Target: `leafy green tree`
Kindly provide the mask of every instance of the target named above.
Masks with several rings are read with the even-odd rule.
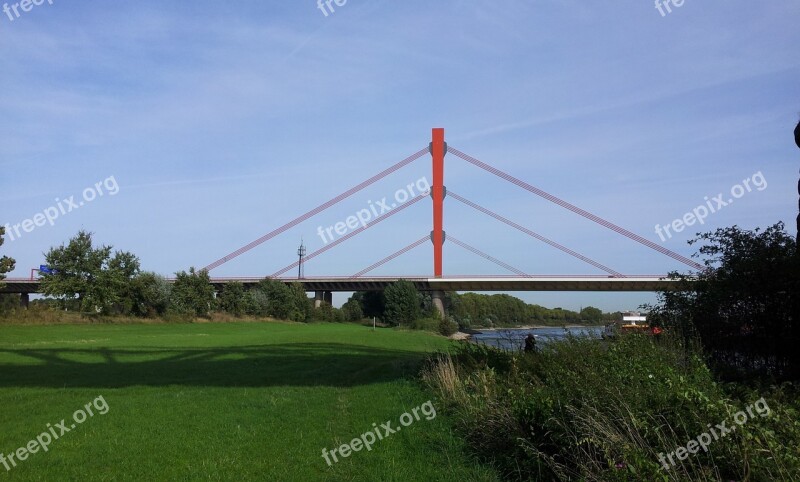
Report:
[[[6,278],[5,274],[14,270],[15,264],[15,260],[4,255],[0,260],[0,288],[4,287],[2,280]],[[5,227],[0,227],[0,247],[4,244]]]
[[[580,311],[580,316],[581,320],[585,320],[593,322],[599,322],[603,320],[603,312],[599,309],[591,306],[587,306]]]
[[[278,319],[289,320],[295,307],[292,290],[283,282],[267,278],[261,281],[258,285],[256,289],[262,291],[268,300],[267,315]]]
[[[171,305],[173,309],[179,313],[202,317],[206,317],[211,310],[214,303],[214,291],[207,270],[196,271],[192,266],[187,273],[183,271],[176,273],[176,279],[172,287],[171,300]]]
[[[108,285],[110,297],[109,300],[111,303],[110,308],[112,312],[123,314],[131,314],[133,310],[133,306],[135,302],[135,295],[133,287],[133,281],[140,272],[140,261],[136,256],[129,252],[116,251],[113,257],[109,259],[106,265],[99,275],[99,283],[104,283]]]
[[[246,313],[253,316],[262,317],[270,316],[269,313],[269,299],[266,293],[258,287],[256,287],[246,291]]]
[[[313,309],[313,317],[316,321],[329,322],[334,321],[334,312],[335,308],[328,303],[323,301],[318,308]]]
[[[224,311],[238,317],[245,313],[247,305],[247,295],[245,291],[244,286],[241,282],[230,282],[225,285],[219,297],[219,307]]]
[[[386,301],[386,305],[384,313],[385,321],[395,324],[404,325],[409,325],[421,315],[420,304],[417,290],[412,282],[401,279],[387,287],[384,293]]]
[[[364,292],[355,292],[351,298],[355,300],[360,304],[363,316],[370,319],[374,317],[380,318],[384,318],[385,305],[386,301],[384,292],[380,291],[368,291]]]
[[[50,249],[45,255],[46,263],[54,272],[42,274],[42,289],[44,294],[60,298],[65,307],[73,306],[85,312],[129,312],[132,307],[131,281],[139,272],[139,259],[131,253],[118,251],[111,257],[112,246],[101,246],[94,249],[91,233],[82,230],[65,245]]]
[[[303,285],[297,282],[288,285],[281,281],[268,279],[263,280],[254,288],[249,291],[246,304],[248,312],[257,316],[268,316],[278,319],[304,322],[310,319],[313,307],[305,292]]]
[[[679,333],[687,341],[696,334],[716,366],[746,372],[760,370],[776,376],[800,377],[800,328],[797,299],[800,294],[800,259],[797,255],[796,240],[786,232],[781,222],[764,229],[744,230],[734,226],[699,235],[690,244],[702,243],[698,253],[704,257],[705,270],[695,275],[674,273],[672,277],[680,282],[686,291],[660,293],[658,305],[651,307],[651,319]]]
[[[298,282],[293,282],[289,287],[290,297],[292,308],[290,314],[290,319],[293,321],[304,322],[310,319],[312,314],[313,306],[311,301],[308,297],[302,284]],[[332,319],[328,321],[333,321]]]
[[[311,318],[317,321],[340,323],[346,321],[343,311],[334,307],[326,302],[322,302],[319,307],[312,310]]]
[[[343,316],[345,321],[354,322],[362,320],[364,318],[362,310],[361,305],[355,298],[351,296],[351,297],[342,307]]]
[[[142,317],[151,317],[162,316],[167,313],[169,306],[172,287],[168,281],[162,276],[151,272],[138,273],[131,281],[132,301],[133,299],[131,314]]]

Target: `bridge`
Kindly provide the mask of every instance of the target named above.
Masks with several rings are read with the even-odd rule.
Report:
[[[298,253],[299,259],[272,273],[269,277],[287,283],[299,281],[307,291],[314,291],[317,306],[323,301],[332,302],[332,292],[382,290],[399,279],[408,279],[421,291],[431,292],[436,307],[444,314],[442,301],[443,291],[658,291],[678,289],[677,282],[667,279],[666,275],[626,275],[561,244],[446,188],[444,182],[444,158],[449,154],[538,197],[542,198],[621,236],[699,271],[705,268],[688,258],[570,203],[448,145],[443,128],[434,128],[429,145],[333,198],[251,242],[208,264],[204,269],[209,272],[250,251],[359,192],[378,181],[421,158],[430,155],[432,163],[432,184],[429,192],[405,200],[380,213],[374,208],[368,219],[352,216],[348,218],[346,234],[311,253]],[[527,273],[467,243],[446,234],[443,224],[445,199],[462,204],[563,253],[580,260],[603,274],[577,275],[540,275]],[[427,198],[432,200],[432,231],[424,236],[349,276],[305,278],[302,269],[304,264]],[[491,262],[513,274],[496,276],[443,276],[443,247],[446,242]],[[403,276],[365,277],[369,272],[429,242],[433,244],[433,276]],[[9,278],[1,292],[20,294],[22,303],[27,306],[30,293],[41,293],[41,281],[31,275],[31,279]],[[263,278],[228,277],[211,279],[217,292],[228,282],[237,281],[251,287]],[[298,277],[290,278],[285,275],[294,270],[298,270]]]
[[[610,276],[596,275],[577,276],[565,275],[563,276],[533,276],[529,277],[507,276],[465,276],[442,278],[412,277],[377,277],[341,278],[333,277],[295,278],[275,278],[287,284],[298,282],[308,291],[315,293],[315,303],[317,307],[323,301],[332,303],[332,292],[381,291],[401,278],[413,283],[418,291],[431,292],[434,296],[434,302],[437,306],[443,292],[448,291],[589,291],[604,292],[615,291],[646,292],[675,290],[677,285],[674,281],[656,275],[619,278]],[[37,279],[11,278],[6,280],[6,285],[0,292],[21,294],[23,304],[27,305],[30,293],[41,293],[41,281]],[[216,292],[220,292],[229,282],[240,282],[247,288],[258,284],[264,278],[210,278]]]

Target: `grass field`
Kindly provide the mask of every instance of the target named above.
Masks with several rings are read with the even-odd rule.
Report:
[[[50,444],[47,453],[40,449],[8,471],[0,464],[0,480],[366,480],[497,480],[493,472],[465,457],[461,441],[450,431],[450,423],[441,412],[432,420],[422,419],[375,444],[371,452],[361,450],[329,467],[321,455],[323,448],[332,449],[389,420],[396,429],[401,414],[431,399],[415,380],[419,361],[429,352],[447,347],[447,340],[429,334],[337,324],[213,323],[208,324],[0,326],[0,453],[11,454],[65,418],[69,429],[75,412],[102,395],[109,409],[102,415],[95,404],[92,416]]]

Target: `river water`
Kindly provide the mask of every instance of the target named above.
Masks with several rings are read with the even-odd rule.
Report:
[[[554,340],[562,339],[570,333],[576,336],[587,336],[600,338],[603,331],[603,327],[587,327],[559,328],[552,328],[516,329],[504,329],[493,331],[486,331],[471,335],[471,339],[475,342],[510,350],[521,350],[524,344],[525,337],[530,333],[534,334],[537,345],[542,345]]]

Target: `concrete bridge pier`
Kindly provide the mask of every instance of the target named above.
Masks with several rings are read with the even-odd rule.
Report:
[[[20,296],[20,307],[26,309],[28,309],[29,305],[30,297],[29,293],[21,293]]]
[[[323,302],[325,302],[332,306],[332,301],[333,299],[331,291],[315,291],[315,295],[314,306],[315,308],[319,308]]]
[[[443,300],[444,298],[444,291],[434,291],[430,293],[432,298],[432,303],[434,307],[440,315],[442,319],[446,319],[446,313]]]

